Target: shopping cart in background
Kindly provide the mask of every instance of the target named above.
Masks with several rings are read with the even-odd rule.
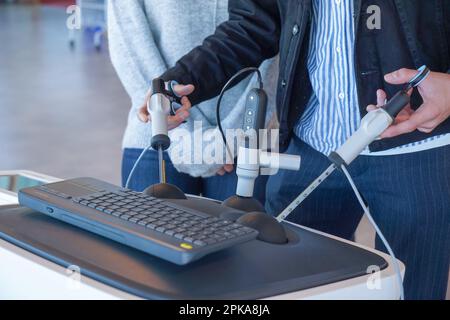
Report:
[[[75,48],[76,42],[76,31],[80,31],[87,30],[93,32],[93,42],[96,49],[100,51],[102,47],[102,41],[106,35],[107,24],[107,0],[77,0],[76,2],[80,15],[80,30],[70,30],[69,37],[69,43],[71,48]]]

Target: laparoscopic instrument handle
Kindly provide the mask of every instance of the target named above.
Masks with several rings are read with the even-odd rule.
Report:
[[[391,99],[387,103],[383,108],[393,119],[397,116],[404,107],[410,103],[410,97],[408,93],[412,89],[418,86],[427,78],[430,73],[430,71],[427,66],[423,66],[417,70],[419,71],[416,76],[412,78],[409,82],[405,84],[401,90]]]
[[[410,102],[410,97],[406,91],[402,90],[398,92],[397,92],[392,99],[389,100],[383,108],[386,112],[386,113],[390,115],[392,119],[396,119],[395,118]]]
[[[333,164],[327,169],[306,189],[290,204],[278,215],[277,220],[281,221],[285,219],[333,172],[336,168],[340,168],[343,165],[348,165],[354,160],[375,140],[391,125],[396,117],[410,102],[409,91],[413,88],[418,86],[421,82],[425,80],[430,73],[430,71],[425,65],[418,69],[418,74],[412,79],[382,107],[376,110],[369,112],[362,120],[359,128],[339,149],[331,153],[329,158]]]
[[[329,158],[337,167],[341,167],[342,164],[348,165],[355,159],[375,140],[393,123],[396,117],[410,102],[409,90],[419,85],[428,75],[430,71],[425,65],[418,70],[418,74],[412,79],[382,107],[374,111],[369,112],[361,121],[361,124],[357,131],[336,151],[331,153]]]
[[[171,102],[167,95],[166,84],[161,78],[157,78],[152,81],[152,85],[151,90],[152,94],[149,100],[147,108],[151,117],[152,125],[152,136],[151,145],[154,150],[158,150],[161,148],[165,151],[170,145],[170,140],[168,134],[168,130],[167,117],[170,113],[171,107]]]

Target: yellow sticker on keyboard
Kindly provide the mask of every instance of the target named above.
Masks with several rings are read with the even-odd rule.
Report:
[[[189,250],[193,249],[192,245],[191,245],[187,243],[181,243],[180,246],[181,247],[185,249],[188,249]]]

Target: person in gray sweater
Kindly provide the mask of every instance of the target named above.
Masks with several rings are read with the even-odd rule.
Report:
[[[192,0],[188,1],[170,0],[109,0],[108,5],[108,29],[110,56],[117,73],[131,99],[131,107],[123,140],[122,181],[124,185],[134,164],[141,153],[151,142],[151,122],[143,122],[138,119],[138,110],[142,105],[149,88],[150,81],[157,77],[193,48],[201,44],[204,38],[213,33],[217,25],[228,19],[228,0]],[[184,148],[183,144],[186,140],[172,139],[172,144],[165,156],[167,181],[178,186],[186,193],[222,200],[235,193],[237,178],[232,164],[202,162],[190,163],[182,160],[188,152],[191,159],[197,158],[198,148]],[[179,121],[186,121],[170,132],[171,138],[182,135],[193,143],[207,131],[218,132],[215,114],[216,98],[192,107],[188,112],[178,112]],[[248,91],[257,86],[256,75],[245,79],[225,94],[221,106],[222,127],[226,129],[240,128],[243,120],[244,104]],[[139,191],[159,181],[157,152],[149,150],[138,165],[129,187]],[[278,71],[278,62],[276,58],[263,63],[260,68],[263,76],[264,85],[269,98],[267,122],[274,116],[276,83]],[[255,192],[255,196],[264,204],[266,177],[260,177]],[[200,151],[207,150],[208,145],[219,141],[203,139]]]

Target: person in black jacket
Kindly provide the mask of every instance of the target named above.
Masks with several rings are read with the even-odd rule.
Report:
[[[230,77],[244,67],[259,66],[262,61],[279,54],[280,66],[277,96],[277,108],[280,125],[280,147],[287,152],[302,155],[302,168],[298,174],[282,172],[272,177],[268,181],[266,209],[270,214],[277,214],[305,188],[329,163],[326,156],[354,132],[367,111],[381,105],[399,89],[399,85],[410,80],[420,66],[426,65],[433,71],[412,95],[410,105],[400,114],[395,123],[356,160],[349,168],[380,226],[397,255],[406,265],[405,285],[406,297],[410,299],[444,299],[446,290],[450,256],[450,9],[447,0],[337,0],[326,2],[314,0],[229,0],[230,18],[199,46],[187,54],[161,77],[167,81],[175,80],[183,84],[193,84],[196,88],[185,107],[216,96]],[[291,216],[292,221],[349,239],[353,234],[361,218],[360,207],[340,172],[334,172]],[[140,119],[149,120],[144,105],[140,111]],[[180,120],[170,116],[169,121],[175,125]],[[377,239],[376,248],[383,249],[381,242]]]

